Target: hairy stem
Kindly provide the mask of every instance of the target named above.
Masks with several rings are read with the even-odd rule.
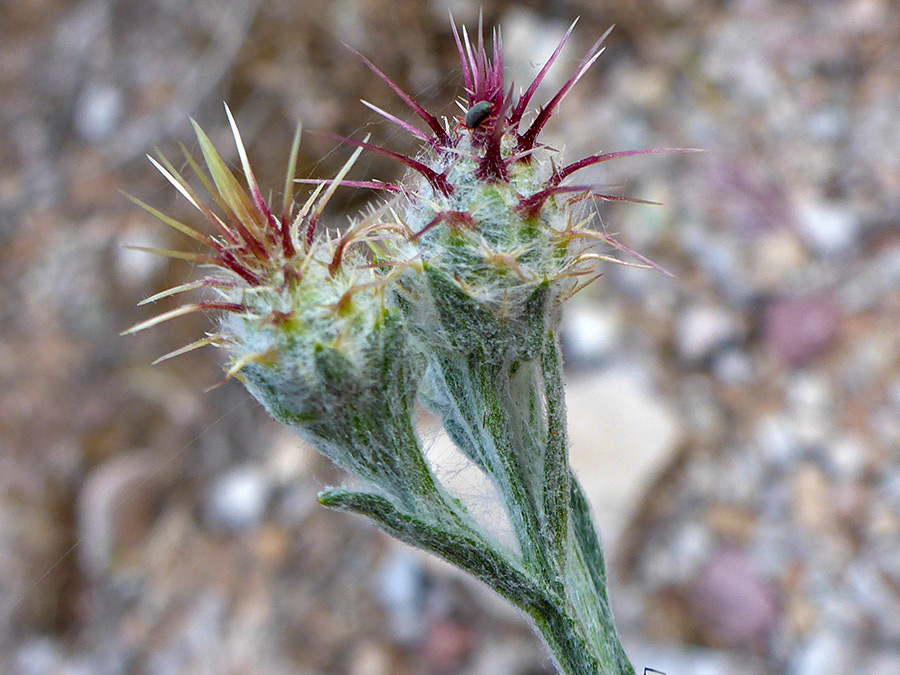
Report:
[[[432,364],[434,380],[443,383],[440,408],[452,438],[467,448],[466,453],[494,480],[521,551],[521,573],[530,579],[530,587],[540,590],[511,600],[531,617],[565,675],[631,675],[634,671],[618,639],[607,594],[604,557],[587,501],[568,464],[568,445],[559,342],[553,330],[547,330],[540,354],[535,363],[519,362],[487,365],[485,358],[437,358]]]

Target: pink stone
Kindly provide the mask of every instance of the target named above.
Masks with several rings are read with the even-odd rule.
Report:
[[[425,654],[433,672],[447,672],[456,671],[468,657],[474,646],[474,638],[471,629],[452,619],[436,619],[430,624],[425,643]]]
[[[716,552],[698,574],[694,582],[689,602],[692,615],[701,633],[717,646],[724,647],[763,648],[769,635],[775,627],[779,614],[773,589],[757,573],[751,560],[745,552],[731,547]]]
[[[802,366],[810,364],[829,344],[836,334],[838,326],[838,310],[833,300],[825,294],[774,301],[766,307],[764,319],[764,338],[768,350],[789,366]]]

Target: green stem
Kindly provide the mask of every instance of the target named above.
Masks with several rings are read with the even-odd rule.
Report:
[[[562,379],[562,363],[559,343],[551,329],[546,335],[541,358],[541,373],[547,410],[546,431],[546,449],[543,460],[545,533],[551,544],[554,559],[563,567],[566,555],[566,539],[568,535],[570,478],[571,474],[568,463],[568,442],[566,413]]]
[[[497,486],[522,553],[522,573],[531,578],[531,588],[539,590],[511,600],[531,617],[564,675],[633,675],[634,671],[618,639],[606,590],[606,573],[601,545],[593,524],[588,503],[569,466],[561,361],[556,334],[547,330],[539,364],[488,365],[476,356],[465,361],[450,357],[435,361],[445,386],[443,411],[456,410],[453,424],[456,438],[464,435],[470,457],[474,455]],[[510,382],[516,372],[533,374],[513,387]],[[543,411],[535,415],[535,398],[544,402]],[[536,481],[525,469],[533,470],[540,467]]]
[[[397,539],[435,554],[480,580],[529,615],[542,635],[563,675],[596,675],[626,671],[602,669],[602,662],[595,657],[576,620],[566,609],[566,604],[563,598],[546,589],[545,581],[524,569],[502,552],[494,550],[476,531],[465,528],[447,529],[427,523],[420,518],[400,511],[394,504],[382,496],[339,489],[328,489],[319,496],[320,503],[332,509],[358,513],[372,519],[384,530]]]
[[[489,433],[494,446],[492,453],[496,459],[493,475],[504,501],[526,563],[534,566],[555,590],[559,590],[556,573],[541,526],[542,519],[538,496],[526,475],[527,449],[521,447],[523,439],[512,433],[515,404],[510,394],[508,370],[485,365],[483,361],[476,361],[475,372],[475,382],[484,407],[484,427]]]

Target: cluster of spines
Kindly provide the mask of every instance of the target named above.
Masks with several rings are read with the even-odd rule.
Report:
[[[141,247],[133,248],[222,270],[226,275],[213,275],[163,291],[145,299],[141,304],[151,303],[173,295],[204,288],[216,289],[225,300],[207,300],[183,305],[137,324],[123,333],[131,334],[171,319],[198,311],[212,311],[244,316],[277,325],[288,320],[293,312],[282,303],[257,302],[259,294],[267,292],[289,297],[313,265],[324,266],[331,277],[358,272],[344,265],[350,246],[366,242],[372,235],[372,227],[356,228],[334,237],[318,232],[319,219],[328,202],[363,150],[357,150],[331,181],[321,183],[299,209],[292,198],[302,129],[298,124],[291,147],[280,215],[264,200],[233,116],[225,106],[247,185],[245,190],[199,125],[192,123],[209,173],[205,173],[185,145],[180,146],[185,160],[218,207],[218,212],[208,205],[177,168],[163,155],[148,158],[160,172],[209,222],[216,234],[204,234],[130,195],[126,197],[161,221],[205,246],[207,251],[197,252]],[[382,284],[372,270],[363,270],[363,281],[350,285],[334,302],[332,308],[337,316],[346,308],[355,293]],[[209,345],[219,345],[229,341],[229,334],[216,333],[160,357],[157,362]],[[256,353],[236,362],[229,371],[229,376],[239,371],[246,361],[262,356]],[[390,226],[381,226],[381,232],[390,231]]]
[[[502,39],[498,30],[494,31],[492,54],[488,55],[481,26],[474,47],[464,27],[461,36],[453,22],[451,26],[461,64],[465,88],[467,113],[452,129],[427,111],[365,56],[355,52],[367,67],[393,90],[398,96],[429,128],[431,135],[366,101],[365,105],[384,118],[406,130],[439,155],[457,156],[463,138],[467,137],[471,146],[479,150],[475,175],[483,182],[509,181],[511,166],[518,162],[528,163],[534,151],[539,148],[538,137],[567,94],[602,54],[602,45],[612,29],[607,30],[593,45],[574,72],[547,103],[539,108],[534,118],[523,131],[519,129],[535,93],[566,44],[578,20],[570,26],[551,55],[525,91],[514,97],[511,87],[503,91]],[[561,182],[575,172],[592,165],[628,156],[689,151],[684,149],[661,148],[624,151],[592,155],[556,169],[537,193],[522,196],[520,206],[523,211],[533,211],[554,194],[578,193],[597,200],[649,203],[643,200],[596,192],[592,186],[562,186]],[[370,150],[397,160],[418,173],[439,193],[449,197],[454,190],[446,171],[440,172],[420,160],[344,137],[328,134],[329,138]],[[358,185],[402,192],[403,185],[365,182]],[[502,140],[511,133],[513,150],[504,152]]]
[[[461,32],[451,23],[464,78],[466,115],[453,126],[431,114],[362,54],[356,54],[428,127],[430,134],[363,100],[363,104],[424,142],[434,161],[403,155],[371,143],[329,134],[320,134],[358,148],[334,179],[294,179],[302,129],[298,126],[291,147],[281,212],[278,216],[262,196],[232,114],[227,112],[247,184],[245,191],[200,127],[193,123],[210,178],[183,145],[185,159],[225,216],[216,215],[166,157],[150,158],[158,170],[209,221],[217,235],[205,235],[130,196],[131,200],[159,219],[209,248],[207,254],[145,248],[151,252],[226,269],[241,280],[216,275],[165,291],[143,301],[150,302],[181,292],[207,286],[222,291],[227,301],[206,301],[185,305],[137,324],[126,332],[136,332],[166,320],[197,311],[210,310],[240,314],[256,311],[243,298],[239,290],[297,283],[306,264],[321,264],[315,254],[317,226],[322,212],[338,185],[395,192],[410,201],[424,198],[413,184],[351,180],[345,177],[361,151],[371,151],[394,159],[420,175],[433,191],[430,219],[413,229],[396,211],[391,222],[373,216],[334,239],[325,238],[331,258],[325,263],[333,276],[341,269],[347,248],[353,243],[386,236],[414,243],[437,226],[474,232],[480,224],[471,212],[450,207],[450,199],[458,188],[447,174],[462,154],[475,162],[474,176],[477,183],[510,185],[510,169],[514,164],[530,165],[535,152],[543,147],[536,140],[564,97],[600,56],[609,30],[593,45],[574,72],[521,132],[522,123],[534,94],[569,39],[576,22],[569,27],[556,48],[525,91],[514,97],[512,87],[503,91],[502,36],[495,30],[490,57],[484,42],[481,22],[474,46],[465,28]],[[580,200],[625,201],[647,204],[645,200],[597,192],[592,186],[561,184],[575,172],[606,161],[638,155],[690,151],[682,149],[663,148],[620,151],[591,155],[560,167],[554,165],[544,181],[523,194],[516,193],[516,204],[511,210],[522,222],[540,218],[549,200],[566,195],[568,205]],[[637,259],[637,265],[661,268],[604,233],[585,227],[589,219],[573,224],[570,215],[564,227],[552,233],[564,248],[576,240],[601,242]],[[584,247],[557,274],[565,276],[592,276],[582,263],[623,261]],[[298,211],[293,200],[292,182],[317,185],[311,196]],[[219,344],[227,338],[215,333],[161,358],[168,358],[208,344]],[[524,281],[528,276],[513,258],[503,261]],[[381,269],[408,261],[378,260]],[[357,288],[352,288],[341,301],[348,301]],[[503,256],[503,252],[487,251],[485,255]]]
[[[507,217],[521,223],[533,222],[549,230],[550,245],[566,248],[575,241],[602,243],[637,260],[632,264],[577,244],[572,248],[580,250],[557,269],[526,269],[507,251],[485,250],[485,257],[505,257],[504,264],[521,278],[540,282],[542,276],[552,281],[561,277],[591,276],[598,260],[662,269],[606,234],[586,227],[590,219],[573,224],[568,212],[556,220],[550,216],[559,209],[547,209],[547,204],[564,198],[563,206],[586,200],[617,201],[650,204],[654,202],[597,191],[594,186],[563,184],[571,175],[587,167],[615,159],[646,154],[685,152],[679,149],[644,149],[595,154],[561,166],[551,163],[541,182],[527,181],[521,186],[512,174],[517,165],[527,170],[534,167],[536,152],[545,148],[536,139],[566,95],[600,56],[609,30],[593,45],[573,73],[547,103],[539,108],[527,126],[523,122],[536,91],[564,48],[574,28],[574,21],[526,90],[514,97],[512,85],[504,91],[503,78],[502,41],[499,31],[494,31],[492,52],[489,56],[480,22],[477,40],[473,43],[464,27],[461,32],[451,23],[462,71],[465,91],[464,114],[453,127],[446,119],[443,124],[362,54],[357,54],[364,64],[394,92],[426,126],[430,134],[363,100],[363,104],[425,143],[425,151],[417,157],[406,156],[368,143],[329,134],[329,138],[393,158],[418,174],[431,189],[423,192],[414,182],[398,183],[344,182],[359,187],[375,187],[401,194],[408,207],[394,220],[413,232],[413,243],[438,227],[472,235],[475,243],[484,224],[471,209],[460,205],[459,190],[474,184],[503,186],[515,196]],[[467,160],[473,169],[459,171],[460,162]],[[425,217],[410,218],[417,210]],[[590,282],[575,284],[575,291]]]

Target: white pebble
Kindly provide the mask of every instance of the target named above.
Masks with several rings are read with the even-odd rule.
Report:
[[[575,305],[567,311],[563,325],[563,336],[564,344],[567,349],[567,356],[577,361],[595,362],[609,357],[621,340],[621,318],[614,311],[603,311],[583,305]]]
[[[723,309],[713,306],[695,306],[689,308],[679,319],[676,336],[676,347],[680,357],[689,362],[696,362],[712,356],[716,351],[741,335],[741,327],[732,315]]]
[[[804,242],[813,252],[825,255],[835,255],[848,252],[854,246],[860,230],[859,218],[851,207],[834,202],[823,202],[805,201],[798,205],[798,220],[799,230]]]
[[[232,469],[219,478],[213,486],[209,495],[208,506],[208,514],[214,525],[233,532],[247,532],[257,527],[264,518],[270,491],[270,487],[263,471],[254,466],[244,466]]]
[[[77,101],[74,119],[74,126],[79,135],[85,140],[91,142],[101,141],[107,137],[115,130],[121,115],[123,105],[122,96],[117,88],[104,84],[90,84],[82,92]]]

